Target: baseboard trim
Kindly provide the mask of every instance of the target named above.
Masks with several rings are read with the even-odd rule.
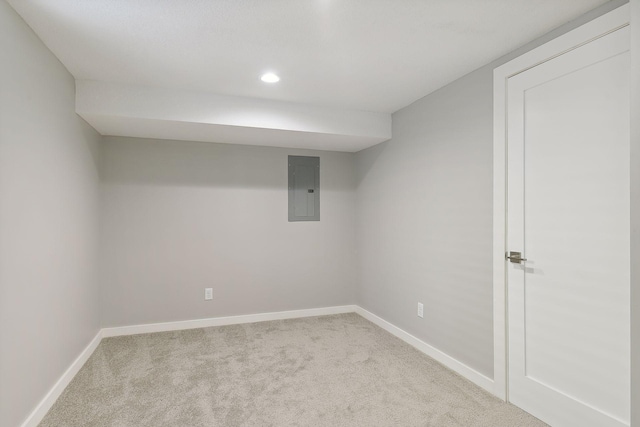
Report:
[[[356,305],[339,306],[287,311],[201,319],[106,328],[102,329],[102,338],[111,337],[191,329],[209,327],[260,322],[346,313],[354,312],[358,314],[432,358],[486,390],[493,394],[495,393],[494,381],[470,367],[385,320],[361,307]]]
[[[356,305],[355,312],[400,339],[452,370],[484,389],[490,393],[495,395],[495,388],[493,380],[480,373],[461,362],[403,330],[378,316]]]
[[[169,322],[106,328],[101,329],[40,402],[20,427],[37,427],[52,406],[98,346],[102,338],[158,332],[173,331],[216,326],[251,323],[328,315],[348,313],[356,313],[434,359],[455,372],[491,393],[495,394],[494,381],[457,360],[378,316],[356,305],[339,306],[265,313]]]
[[[149,333],[193,329],[207,327],[252,323],[268,321],[338,314],[355,312],[357,306],[352,305],[328,307],[276,312],[254,314],[180,321],[137,325],[117,327],[103,328],[102,333],[102,337],[111,337]]]
[[[99,344],[102,338],[102,330],[99,330],[95,336],[58,380],[27,418],[21,425],[21,427],[36,427],[41,421],[62,393],[93,353]]]

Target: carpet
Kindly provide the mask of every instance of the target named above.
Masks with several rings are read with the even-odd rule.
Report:
[[[501,401],[412,347],[356,314],[337,315],[216,327],[109,338],[105,338],[41,422],[40,427],[124,426],[183,427],[218,426],[367,426],[422,426],[535,427],[547,425],[518,408]]]

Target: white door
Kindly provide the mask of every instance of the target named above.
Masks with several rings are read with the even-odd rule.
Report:
[[[508,294],[508,395],[511,402],[553,426],[603,427],[628,425],[630,413],[630,192],[629,27],[624,27],[507,79],[508,203],[508,250],[522,253],[523,263],[507,262]]]

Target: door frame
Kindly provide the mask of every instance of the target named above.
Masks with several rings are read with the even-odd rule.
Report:
[[[507,125],[506,117],[507,109],[507,84],[509,78],[630,24],[630,5],[625,4],[502,65],[494,69],[493,91],[494,95],[493,162],[493,314],[494,336],[494,395],[508,402],[508,334],[507,263],[505,257],[507,250]]]

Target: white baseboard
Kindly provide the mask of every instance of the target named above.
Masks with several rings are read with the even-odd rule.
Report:
[[[356,313],[409,344],[467,379],[491,393],[495,395],[494,381],[459,361],[401,329],[385,320],[366,310],[356,305]]]
[[[131,326],[104,328],[102,331],[103,337],[111,337],[147,333],[171,331],[237,324],[253,323],[267,321],[309,317],[336,314],[355,312],[357,306],[353,305],[346,305],[344,306],[339,306],[298,310],[233,316],[180,321],[137,325]]]
[[[102,338],[147,333],[182,330],[206,327],[240,324],[337,314],[354,312],[402,340],[491,393],[494,394],[494,381],[457,360],[408,333],[385,320],[356,305],[339,306],[255,314],[213,318],[106,328],[101,329],[56,383],[20,427],[36,427],[84,364],[94,352]]]
[[[99,344],[102,338],[102,331],[100,330],[96,335],[53,386],[32,412],[21,425],[21,427],[37,427],[49,410],[82,367],[93,353]]]
[[[111,337],[147,333],[172,331],[208,327],[298,318],[336,314],[354,312],[382,328],[436,360],[491,393],[495,393],[494,386],[494,381],[441,351],[368,311],[356,305],[339,306],[278,312],[191,320],[106,328],[102,330],[102,337]]]

